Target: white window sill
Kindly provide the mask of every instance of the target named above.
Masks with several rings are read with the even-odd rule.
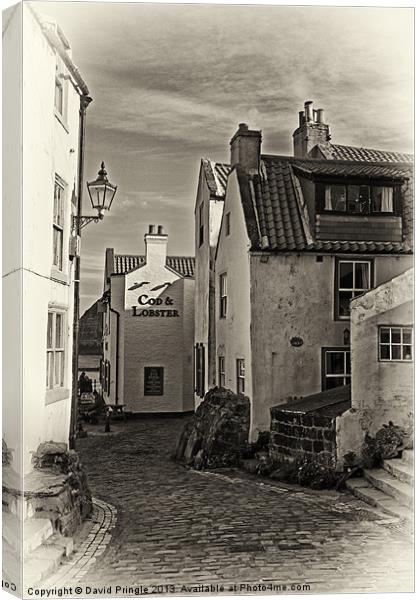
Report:
[[[50,389],[46,391],[45,400],[45,405],[53,404],[54,403],[66,399],[70,397],[70,390],[63,388],[57,388],[55,389]]]
[[[67,274],[63,271],[61,271],[54,266],[53,266],[51,270],[51,279],[60,283],[67,285],[69,284],[69,278]]]

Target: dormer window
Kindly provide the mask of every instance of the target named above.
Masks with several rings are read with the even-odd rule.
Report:
[[[396,201],[400,187],[388,184],[378,185],[373,185],[369,183],[338,183],[316,183],[316,190],[318,212],[331,213],[341,213],[353,215],[386,214],[396,214]]]

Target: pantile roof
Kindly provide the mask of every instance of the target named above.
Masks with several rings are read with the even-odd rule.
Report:
[[[380,162],[413,163],[413,155],[405,153],[350,146],[335,144],[321,144],[316,145],[326,159],[335,160],[343,160],[369,162]]]
[[[312,175],[316,174],[346,176],[357,176],[408,180],[407,188],[413,185],[410,166],[400,164],[392,165],[380,163],[370,163],[366,166],[355,163],[308,159],[298,159],[280,156],[262,155],[261,160],[261,174],[247,181],[245,174],[238,171],[238,178],[240,184],[246,222],[253,249],[277,251],[319,251],[377,253],[407,253],[411,251],[412,224],[412,190],[406,190],[403,203],[403,221],[404,241],[364,241],[328,239],[317,240],[308,213],[308,209],[297,175],[302,173]]]
[[[229,164],[219,163],[213,161],[209,159],[202,159],[202,164],[203,166],[207,184],[212,194],[221,199],[224,199],[226,191],[227,181],[231,168]]]
[[[113,272],[110,274],[126,274],[142,266],[146,263],[145,255],[114,255],[114,261]],[[195,263],[195,257],[166,256],[166,265],[177,272],[184,277],[194,277]]]

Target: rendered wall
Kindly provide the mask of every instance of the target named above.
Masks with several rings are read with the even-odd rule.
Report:
[[[236,174],[232,173],[229,178],[224,209],[224,215],[230,211],[230,234],[226,235],[222,224],[216,257],[216,279],[215,283],[216,295],[216,367],[219,355],[225,356],[225,387],[236,393],[237,389],[236,364],[237,359],[241,358],[245,360],[245,395],[251,399],[251,431],[254,409],[252,405],[253,391],[252,370],[254,357],[251,358],[250,333],[251,312],[250,297],[250,272],[248,248],[249,240],[244,221]],[[220,288],[219,279],[222,273],[227,273],[227,318],[220,318],[219,305]]]
[[[316,254],[271,255],[267,262],[262,262],[260,255],[251,256],[251,340],[253,370],[252,425],[254,429],[268,430],[270,421],[270,407],[285,402],[294,397],[305,396],[322,390],[322,347],[343,347],[343,331],[350,328],[349,321],[334,321],[334,280],[335,256],[324,254],[322,262],[317,262]],[[406,270],[411,264],[411,257],[380,256],[375,258],[374,272],[376,285]],[[298,336],[304,341],[300,347],[291,346],[290,339]]]
[[[25,473],[31,470],[31,454],[41,442],[47,439],[67,443],[69,434],[70,404],[72,380],[73,263],[69,260],[68,251],[71,226],[72,196],[76,183],[78,152],[79,96],[68,79],[67,121],[65,127],[54,114],[54,97],[56,66],[55,52],[47,41],[31,11],[24,6],[23,15],[23,149],[23,270],[23,376],[24,411],[23,420],[25,448],[23,467]],[[46,359],[47,315],[49,307],[65,310],[65,362],[64,387],[53,390],[46,390]],[[65,191],[63,237],[63,269],[59,271],[53,267],[53,210],[55,174],[66,183]]]
[[[195,212],[195,279],[196,283],[195,292],[195,323],[194,344],[200,343],[204,345],[206,366],[205,381],[205,391],[216,384],[215,355],[215,322],[214,257],[223,210],[224,201],[216,200],[211,197],[202,167],[200,173]],[[202,246],[198,246],[199,232],[199,208],[203,203],[204,231],[204,238]],[[199,405],[203,399],[195,394],[195,407]]]
[[[413,271],[409,270],[352,302],[351,313],[351,337],[353,378],[352,385],[352,408],[337,419],[338,462],[343,463],[345,454],[350,451],[359,456],[366,432],[373,436],[385,424],[390,421],[402,427],[409,434],[413,433],[414,363],[399,361],[384,362],[379,360],[378,329],[380,325],[413,326]]]
[[[3,32],[2,81],[3,89],[2,124],[3,128],[2,175],[3,179],[2,236],[2,270],[3,274],[2,301],[2,323],[3,327],[2,342],[2,416],[3,438],[8,447],[12,451],[13,469],[20,474],[23,454],[22,439],[23,400],[22,393],[22,287],[22,191],[22,124],[21,120],[22,76],[21,72],[22,54],[22,4],[8,8],[3,13]]]

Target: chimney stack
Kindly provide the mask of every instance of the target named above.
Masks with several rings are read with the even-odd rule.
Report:
[[[164,229],[162,225],[158,225],[157,230],[155,225],[149,225],[149,231],[144,237],[146,249],[146,264],[155,266],[158,268],[162,267],[166,265],[168,235],[164,233]]]
[[[331,138],[329,130],[329,125],[325,123],[324,109],[314,109],[313,105],[313,101],[306,101],[304,104],[304,111],[299,111],[299,126],[293,134],[294,152],[294,156],[298,158],[321,158],[324,156],[318,152],[317,144],[328,144]]]
[[[261,142],[262,140],[261,131],[253,130],[249,130],[248,125],[244,123],[240,123],[237,131],[230,141],[231,153],[231,167],[238,165],[244,169],[249,174],[257,174],[259,171],[261,151]]]

